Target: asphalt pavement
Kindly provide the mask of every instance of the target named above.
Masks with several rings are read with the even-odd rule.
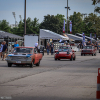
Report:
[[[55,61],[54,59],[54,55],[48,55],[45,53],[43,58],[40,63],[40,65],[39,67],[35,66],[32,68],[31,68],[28,66],[17,66],[13,65],[12,67],[7,67],[7,62],[5,61],[0,60],[0,100],[6,99],[6,100],[10,99],[11,100],[96,100],[97,81],[98,69],[99,67],[100,69],[100,53],[97,52],[97,56],[85,55],[87,56],[81,56],[80,52],[76,52],[76,59],[75,61],[65,60]]]

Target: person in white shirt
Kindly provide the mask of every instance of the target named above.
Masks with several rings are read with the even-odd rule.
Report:
[[[38,42],[35,43],[35,47],[38,51]]]
[[[2,54],[3,46],[3,42],[1,42],[0,49],[0,58],[2,58]]]

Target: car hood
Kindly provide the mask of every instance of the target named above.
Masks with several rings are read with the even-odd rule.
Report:
[[[8,56],[21,56],[25,57],[29,57],[33,54],[20,54],[16,53],[18,54],[8,54]]]

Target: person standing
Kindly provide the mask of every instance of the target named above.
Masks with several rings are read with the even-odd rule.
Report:
[[[35,48],[37,49],[38,52],[38,42],[36,42],[35,44]]]
[[[66,46],[66,42],[64,42],[63,46]]]
[[[54,45],[52,41],[50,48],[51,46],[51,55],[53,55],[53,53]]]
[[[67,46],[70,47],[70,44],[68,42]]]
[[[0,58],[2,58],[2,54],[3,46],[3,42],[1,42],[0,49]]]
[[[5,40],[3,43],[3,51],[2,49],[3,59],[1,60],[5,60],[7,51],[7,45]]]
[[[14,47],[19,47],[19,45],[17,41],[16,42],[14,45]]]
[[[50,44],[48,42],[46,47],[47,51],[47,55],[49,55],[50,48]]]

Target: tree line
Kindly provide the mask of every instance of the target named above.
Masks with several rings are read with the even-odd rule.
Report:
[[[100,16],[95,15],[97,14],[91,13],[84,17],[80,12],[74,12],[73,15],[70,15],[68,21],[68,25],[69,27],[69,22],[72,21],[72,34],[78,33],[82,33],[84,32],[88,37],[90,34],[91,33],[96,33],[99,37],[100,35]],[[66,23],[66,21],[65,16],[60,14],[56,14],[58,15],[46,15],[41,23],[39,23],[39,19],[35,18],[32,20],[29,16],[26,20],[26,34],[39,34],[39,30],[42,29],[46,29],[52,31],[56,33],[61,34],[63,33],[63,27],[64,19]],[[24,18],[22,21],[21,19],[18,25],[18,27],[11,28],[9,25],[9,24],[10,23],[5,20],[1,20],[0,23],[0,30],[8,32],[14,34],[22,36],[24,35]],[[65,24],[65,32],[67,32],[67,24]],[[68,33],[70,33],[70,30],[68,30]]]

